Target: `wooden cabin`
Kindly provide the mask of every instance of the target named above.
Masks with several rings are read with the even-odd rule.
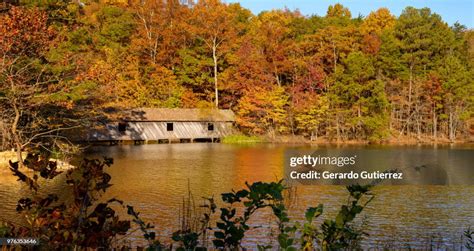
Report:
[[[87,141],[92,142],[107,142],[113,144],[128,142],[134,142],[135,144],[152,143],[193,142],[203,141],[206,142],[218,142],[223,137],[232,133],[235,120],[234,113],[230,110],[207,109],[149,108],[142,108],[121,112],[117,119],[107,123],[104,128],[93,130],[88,133]]]

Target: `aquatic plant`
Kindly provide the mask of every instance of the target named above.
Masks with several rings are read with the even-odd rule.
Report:
[[[464,232],[464,236],[467,240],[466,241],[465,246],[467,250],[474,250],[474,231],[469,228],[465,231]]]
[[[349,196],[347,204],[343,205],[335,219],[327,219],[320,227],[313,222],[316,218],[323,214],[323,205],[319,203],[318,207],[310,207],[306,210],[304,223],[292,222],[288,215],[288,210],[284,200],[284,193],[288,188],[282,179],[278,182],[264,182],[246,183],[246,188],[221,194],[223,206],[219,208],[220,212],[214,228],[209,227],[209,220],[212,214],[216,213],[216,205],[213,199],[204,206],[209,209],[200,220],[203,224],[201,230],[195,231],[191,228],[183,228],[173,234],[173,240],[178,242],[178,250],[207,250],[206,243],[198,241],[198,237],[213,229],[214,238],[212,242],[215,249],[232,250],[243,249],[241,243],[246,234],[250,229],[249,222],[256,212],[265,208],[269,208],[275,217],[278,228],[276,239],[278,246],[266,245],[258,245],[258,250],[271,250],[277,248],[281,250],[295,250],[299,249],[310,250],[317,248],[324,250],[331,250],[347,248],[357,248],[360,241],[366,234],[361,230],[354,227],[351,223],[362,211],[374,197],[370,192],[371,185],[362,186],[358,185],[348,186]]]
[[[217,206],[213,198],[204,198],[204,203],[199,206],[199,211],[196,208],[193,196],[188,185],[188,194],[186,198],[183,198],[183,203],[179,218],[180,226],[180,230],[176,231],[172,234],[172,240],[179,243],[177,250],[206,250],[208,241],[208,232],[212,231],[211,224],[211,216],[216,212]]]

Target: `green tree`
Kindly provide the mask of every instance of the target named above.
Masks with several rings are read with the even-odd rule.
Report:
[[[407,7],[401,14],[394,27],[393,33],[389,30],[385,31],[382,36],[382,43],[378,65],[381,73],[393,80],[389,99],[392,101],[393,112],[392,118],[398,118],[397,128],[401,135],[409,135],[416,130],[418,139],[420,139],[423,128],[423,111],[427,110],[426,103],[422,102],[422,84],[430,72],[436,69],[441,64],[452,49],[452,45],[454,41],[454,35],[452,31],[441,19],[439,15],[431,13],[429,8],[418,9],[411,7]]]
[[[338,74],[336,83],[333,88],[334,94],[336,96],[335,101],[348,117],[346,116],[345,120],[353,134],[352,138],[366,138],[370,140],[381,139],[386,137],[387,125],[386,109],[389,105],[385,95],[384,82],[376,79],[376,73],[372,58],[360,52],[352,52],[343,62],[345,67],[343,71]]]
[[[444,98],[445,113],[441,116],[448,119],[448,136],[451,141],[455,140],[458,131],[462,124],[461,122],[471,118],[474,110],[474,98],[472,94],[474,91],[473,72],[468,70],[464,64],[456,57],[452,56],[448,56],[439,70],[442,82],[442,87],[445,93]]]

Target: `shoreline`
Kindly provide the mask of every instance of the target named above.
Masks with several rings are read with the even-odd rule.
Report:
[[[219,142],[214,142],[217,143],[231,145],[242,145],[265,144],[294,145],[306,145],[310,146],[325,145],[334,145],[349,146],[353,145],[380,146],[438,146],[461,145],[470,145],[474,146],[474,141],[455,141],[453,142],[447,141],[390,141],[374,142],[359,140],[340,141],[322,140],[316,140],[312,141],[308,140],[292,139],[286,138],[265,139],[255,140],[247,140]],[[158,143],[152,142],[141,144],[135,144],[132,142],[128,142],[116,144],[110,144],[98,142],[99,143],[91,142],[86,143],[82,142],[80,145],[89,147],[96,146],[138,145],[149,145],[162,144],[166,145],[170,143]],[[174,144],[194,144],[211,143],[209,142],[184,142],[180,143],[176,142]]]
[[[13,162],[17,161],[17,159],[16,152],[12,151],[0,151],[0,174],[8,172],[11,173],[10,169],[9,168],[9,163],[10,159]],[[52,159],[51,157],[50,161],[57,161],[58,165],[57,166],[57,170],[60,171],[64,171],[75,168],[74,166],[64,161],[57,159]],[[23,152],[21,156],[26,157],[26,152]],[[23,171],[27,171],[28,172],[32,170],[27,169],[23,169]]]
[[[272,137],[261,135],[252,135],[248,136],[242,135],[238,136],[244,140],[239,141],[223,142],[226,144],[256,144],[261,143],[284,144],[293,144],[316,145],[368,145],[391,146],[409,146],[424,145],[428,146],[445,145],[474,145],[474,137],[466,140],[459,140],[451,141],[445,138],[436,139],[428,138],[417,139],[410,137],[404,137],[398,138],[394,137],[384,140],[377,141],[363,140],[334,140],[321,137],[315,140],[311,140],[302,136],[294,135],[281,135]],[[246,137],[254,140],[245,140]],[[229,136],[234,138],[234,135]]]

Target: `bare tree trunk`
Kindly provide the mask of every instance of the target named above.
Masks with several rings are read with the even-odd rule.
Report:
[[[409,80],[409,85],[408,98],[407,117],[406,123],[407,125],[407,135],[410,136],[411,115],[412,111],[411,112],[412,104],[412,98],[413,80],[413,64],[410,65]]]
[[[433,137],[436,142],[437,140],[437,119],[436,112],[435,108],[433,108],[432,113],[433,113],[432,118],[433,116]]]
[[[314,141],[318,139],[318,130],[319,126],[316,126],[311,132],[310,141]]]
[[[413,65],[410,65],[409,80],[409,85],[408,102],[409,106],[411,106],[412,93],[413,83],[413,72],[412,74],[413,69]]]
[[[396,114],[395,116],[395,108],[393,104],[392,107],[390,115],[389,127],[389,131],[392,131],[393,129],[393,125],[395,118]]]
[[[274,71],[275,71],[274,75],[275,73],[275,78],[279,87],[281,87],[281,81],[279,76],[278,71],[276,68],[276,66],[273,68],[275,68]]]
[[[421,122],[423,118],[421,117],[423,116],[418,115],[417,118],[417,139],[420,140],[421,138]]]
[[[17,127],[18,129],[18,125],[20,118],[20,111],[17,106],[14,100],[12,103],[14,109],[15,115],[11,128],[12,135],[16,149],[17,159],[18,161],[20,166],[23,166],[22,151],[22,145],[20,141],[20,136],[19,138]]]
[[[415,108],[416,117],[415,115],[416,121],[417,139],[417,140],[421,140],[421,127],[422,115],[420,113],[418,102],[415,102]]]
[[[288,118],[289,117],[290,126],[292,134],[292,136],[295,136],[295,126],[293,111],[292,113],[291,108],[288,113],[289,114]]]
[[[449,117],[449,122],[448,126],[449,134],[449,140],[452,141],[454,140],[454,130],[453,113],[451,109],[450,108]]]
[[[153,27],[152,20],[150,20],[150,24],[148,21],[145,14],[146,10],[145,11],[144,9],[143,14],[140,12],[138,12],[138,16],[141,20],[143,22],[144,28],[146,32],[146,37],[150,43],[148,48],[149,52],[149,55],[154,65],[155,63],[156,65],[158,50],[158,44],[159,36],[153,37],[153,30],[152,32]],[[151,11],[151,18],[153,15],[153,11]]]
[[[334,73],[335,76],[337,69],[337,60],[336,47],[334,41],[330,41],[332,42],[333,52]],[[336,134],[337,140],[339,143],[341,135],[340,134],[339,116],[338,112],[337,114],[336,112]]]
[[[335,41],[332,41],[333,51],[334,68],[334,73],[336,73],[337,67],[337,61],[336,48],[334,42]]]
[[[1,146],[0,151],[4,151],[7,147],[6,148],[7,142],[7,133],[5,131],[5,127],[3,121],[0,121],[0,126],[1,142]]]
[[[213,43],[212,50],[213,54],[214,70],[214,79],[215,97],[215,105],[217,109],[218,107],[219,102],[218,93],[218,74],[217,55],[217,43],[216,38],[214,38]]]

